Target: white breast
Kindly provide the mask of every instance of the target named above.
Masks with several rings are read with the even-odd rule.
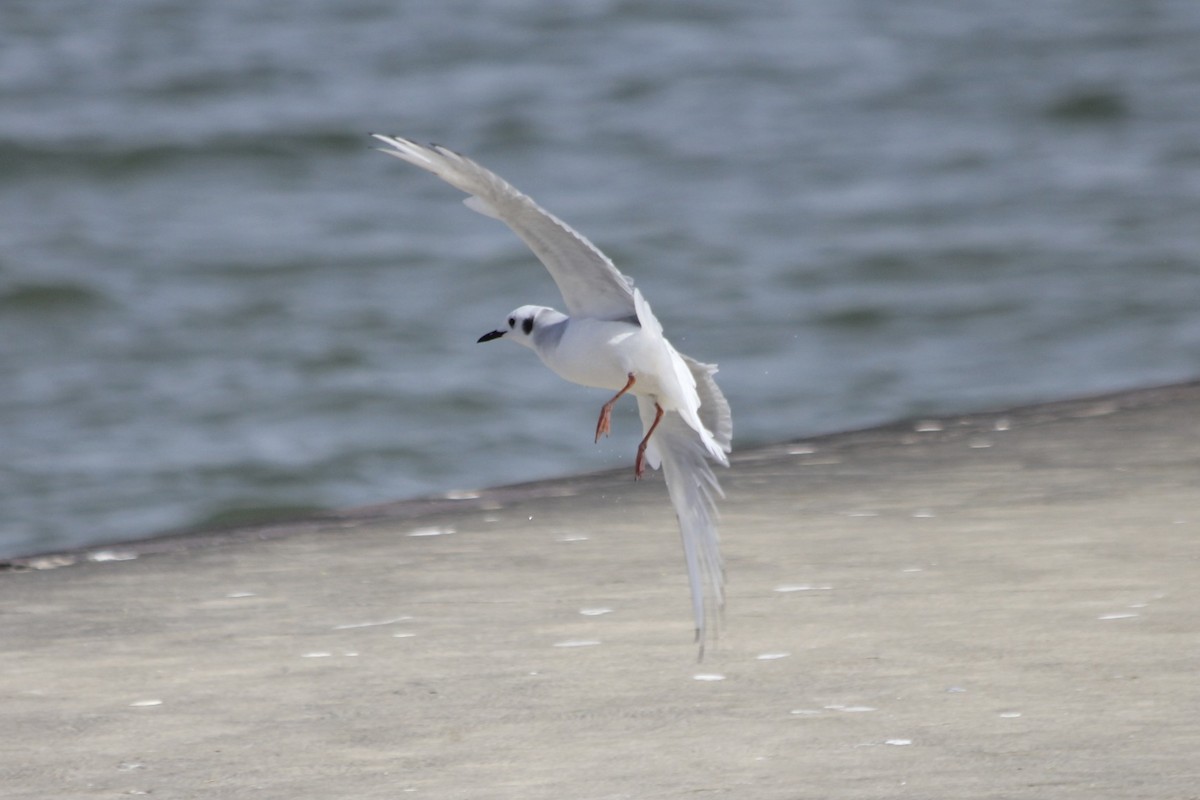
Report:
[[[667,356],[661,339],[644,336],[643,328],[629,323],[588,319],[570,319],[562,336],[552,348],[537,352],[545,364],[562,378],[578,384],[617,391],[624,387],[631,372],[639,377],[630,393],[638,395],[656,395],[661,392],[656,377],[660,372],[662,358]]]

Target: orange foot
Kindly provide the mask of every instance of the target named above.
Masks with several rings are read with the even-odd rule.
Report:
[[[607,402],[602,407],[596,428],[595,441],[597,442],[602,435],[609,435],[611,428],[611,415],[612,409],[617,401],[622,396],[637,382],[633,373],[629,373],[627,382],[623,388]]]
[[[655,406],[656,414],[654,421],[638,446],[635,462],[635,480],[639,479],[643,476],[645,469],[645,452],[650,438],[659,424],[664,413],[660,405],[656,402]]]

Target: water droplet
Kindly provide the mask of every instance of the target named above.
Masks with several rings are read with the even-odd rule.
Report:
[[[693,679],[699,681],[706,681],[710,682],[717,681],[722,681],[726,679],[725,675],[714,673],[702,673],[693,675]]]
[[[129,704],[132,707],[155,707],[163,704],[163,701],[159,699],[148,699],[133,702]]]
[[[568,640],[560,642],[554,643],[553,647],[568,648],[594,646],[601,644],[600,640]]]
[[[1022,716],[1022,712],[1016,711],[1006,711],[998,713],[1001,718],[1018,718]]]
[[[790,584],[788,585],[781,585],[774,588],[774,592],[783,593],[832,590],[832,585],[823,585],[819,586],[804,584]]]
[[[990,440],[985,438],[975,438],[968,441],[968,447],[975,449],[984,449],[992,447],[994,443]]]
[[[789,448],[786,452],[790,455],[805,455],[812,454],[817,452],[817,448],[809,445],[800,445]]]
[[[416,634],[411,632],[399,632],[393,634],[393,638],[411,638],[416,636]]]
[[[238,592],[231,592],[226,594],[225,597],[231,599],[237,599],[257,596],[255,592],[242,591]]]
[[[911,745],[913,740],[902,738],[892,738],[884,741],[884,745],[903,746]]]
[[[346,630],[388,625],[403,621],[413,620],[413,617],[407,615],[397,617],[384,620],[355,623],[348,623],[336,625],[331,628],[334,630]]]
[[[944,425],[940,422],[935,420],[921,420],[914,427],[915,432],[936,432],[944,430]]]
[[[49,570],[72,565],[76,563],[76,557],[69,555],[60,555],[62,554],[39,557],[26,560],[25,564],[29,569],[36,570]]]
[[[323,658],[332,656],[332,652],[320,651],[315,651],[313,652],[305,653],[300,656],[303,658]]]
[[[828,710],[834,710],[849,713],[862,713],[876,711],[877,708],[863,705],[852,705],[850,706],[838,704],[824,706],[824,708]]]
[[[433,526],[435,527],[428,527],[420,528],[410,531],[406,536],[413,537],[426,537],[448,535],[456,533],[456,529],[450,526],[442,527]]]
[[[1123,613],[1114,613],[1099,615],[1098,620],[1114,620],[1135,618],[1139,616],[1137,613],[1125,612]]]
[[[790,656],[790,653],[784,652],[769,652],[767,653],[763,653],[756,656],[756,660],[775,660],[785,658]]]
[[[585,541],[589,539],[589,536],[578,534],[565,534],[555,540],[559,542],[572,542]]]
[[[138,553],[130,551],[104,550],[98,550],[88,554],[88,559],[94,562],[101,562],[124,561],[133,560],[138,558]]]
[[[1095,403],[1078,411],[1071,416],[1078,418],[1086,418],[1102,416],[1106,416],[1117,412],[1119,408],[1115,402],[1111,401],[1104,401]]]
[[[820,715],[822,712],[818,709],[794,709],[789,712],[791,715],[804,716],[813,716]]]
[[[444,494],[444,498],[451,500],[466,500],[477,499],[481,497],[481,495],[478,491],[468,490],[451,490]]]
[[[936,516],[934,512],[930,510],[926,510],[921,510],[915,511],[912,513],[912,517],[917,518],[932,518]]]
[[[586,616],[600,616],[614,612],[612,608],[602,607],[597,607],[595,608],[585,608],[580,610],[579,614]]]

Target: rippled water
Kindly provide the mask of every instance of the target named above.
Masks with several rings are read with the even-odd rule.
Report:
[[[548,277],[504,227],[467,212],[435,178],[368,150],[368,130],[436,140],[478,157],[591,237],[638,281],[681,350],[723,364],[720,377],[735,411],[735,445],[745,446],[921,413],[972,409],[1193,377],[1200,368],[1200,5],[1193,2],[978,2],[523,2],[395,4],[374,0],[65,2],[0,4],[0,555],[125,539],[183,526],[366,503],[630,463],[639,428],[630,403],[612,439],[596,447],[590,437],[601,395],[558,382],[524,349],[473,344],[516,304],[558,301]]]

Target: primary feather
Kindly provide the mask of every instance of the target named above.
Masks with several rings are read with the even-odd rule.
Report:
[[[608,257],[587,239],[498,176],[466,157],[439,145],[424,146],[403,138],[372,134],[375,138],[391,146],[380,150],[431,172],[470,196],[464,203],[473,210],[504,222],[526,243],[547,269],[558,287],[570,314],[612,320],[631,318],[635,313],[631,281],[619,272]]]

